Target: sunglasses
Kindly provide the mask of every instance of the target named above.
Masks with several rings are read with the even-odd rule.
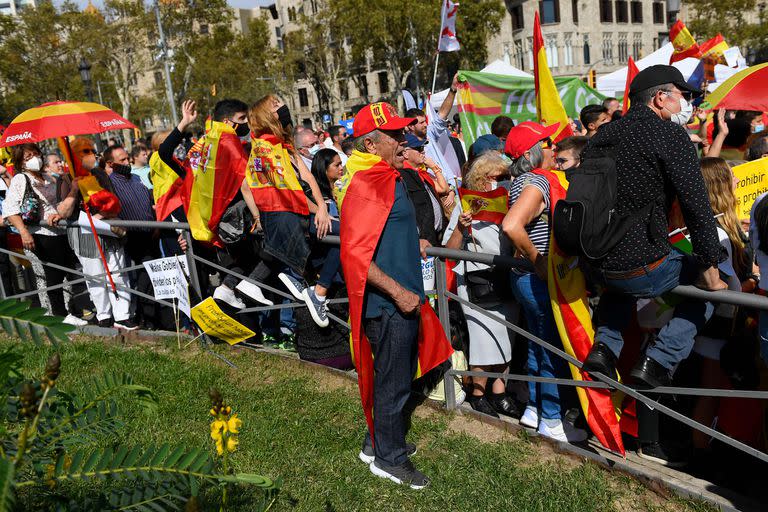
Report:
[[[553,147],[553,143],[551,139],[549,138],[548,138],[541,141],[542,147],[544,149],[549,149]]]
[[[94,149],[86,148],[81,150],[81,153],[85,155],[91,154],[95,154],[96,153]]]
[[[687,91],[678,91],[665,90],[661,91],[671,95],[676,93],[680,94],[681,97],[687,101],[691,100],[693,96],[691,92]]]

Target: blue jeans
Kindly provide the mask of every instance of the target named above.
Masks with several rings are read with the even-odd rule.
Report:
[[[519,274],[512,272],[510,276],[512,291],[517,301],[523,308],[529,331],[533,334],[555,347],[562,348],[562,344],[555,324],[548,291],[547,284],[534,274]],[[564,375],[564,362],[556,355],[534,341],[528,340],[528,373],[533,376],[548,377],[552,378]],[[535,407],[539,412],[540,417],[547,419],[561,419],[561,408],[558,385],[549,383],[539,383],[529,382],[529,405]]]
[[[340,247],[336,245],[329,245],[317,242],[313,248],[313,257],[310,261],[313,268],[320,268],[317,284],[328,290],[341,269],[340,256]],[[314,223],[315,217],[313,213],[310,217],[309,232],[313,237],[317,237],[317,230]],[[340,231],[340,225],[338,221],[332,220],[330,234],[338,235]]]
[[[692,284],[698,276],[698,265],[693,257],[673,249],[662,263],[652,270],[644,269],[642,275],[625,279],[611,279],[610,273],[600,272],[606,291],[601,297],[598,309],[598,327],[595,341],[604,343],[618,358],[623,346],[622,331],[627,328],[636,309],[636,299],[641,298],[654,298],[660,296],[681,284]],[[646,350],[646,355],[670,370],[689,355],[694,343],[694,338],[697,332],[713,314],[714,307],[711,303],[688,299],[684,299],[676,305],[673,317],[668,324],[659,331],[655,343]]]
[[[397,311],[382,310],[381,317],[364,319],[363,324],[366,335],[369,339],[373,355],[374,373],[373,417],[374,427],[374,444],[376,460],[383,466],[393,466],[400,465],[407,461],[406,438],[409,422],[406,411],[406,406],[411,396],[411,384],[416,371],[417,359],[419,321],[417,316],[406,317]]]

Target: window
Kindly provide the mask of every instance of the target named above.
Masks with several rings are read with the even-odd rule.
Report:
[[[522,40],[514,40],[514,65],[521,70],[524,69],[525,64],[525,60],[523,48]]]
[[[288,20],[291,21],[296,21],[296,9],[293,7],[289,7],[287,10],[288,16]]]
[[[158,71],[155,71],[154,74],[154,79],[155,85],[160,85],[163,81],[163,77],[162,72]]]
[[[541,20],[543,24],[560,23],[559,0],[539,0],[539,9]]]
[[[359,77],[359,88],[360,96],[366,98],[368,95],[368,85],[367,78],[364,74]]]
[[[643,20],[643,7],[642,2],[637,0],[633,0],[631,3],[631,19],[632,23],[642,24]]]
[[[550,68],[557,68],[559,65],[558,53],[557,44],[557,35],[547,35],[545,42],[545,48],[547,59],[548,64]]]
[[[654,43],[655,49],[658,49],[665,45],[669,42],[669,33],[665,32],[661,33],[658,33],[657,38],[654,39],[655,45]]]
[[[604,33],[602,41],[602,57],[606,64],[613,64],[613,51],[612,34],[608,33]]]
[[[199,27],[199,32],[200,34],[205,35],[209,34],[209,26],[206,24],[201,24]]]
[[[520,30],[524,28],[524,20],[523,9],[522,5],[517,5],[511,8],[512,26],[513,30]]]
[[[298,90],[299,102],[300,107],[308,107],[309,105],[307,89],[305,88],[299,88]]]
[[[632,53],[634,60],[640,60],[642,53],[642,33],[635,33],[633,36]]]
[[[571,35],[572,34],[568,33],[564,35],[564,49],[563,60],[565,66],[573,66],[573,52]]]
[[[340,80],[338,83],[340,100],[341,99],[343,101],[347,101],[349,97],[348,86],[348,85],[346,80]]]
[[[628,23],[629,19],[628,12],[628,2],[625,0],[616,0],[616,21],[619,23]]]
[[[533,50],[533,43],[532,38],[528,38],[528,44],[527,48],[528,48],[527,52],[528,58],[528,68],[532,70],[534,69]]]
[[[584,36],[583,45],[583,54],[584,64],[590,64],[591,62],[590,47],[589,41],[589,37],[586,33]]]
[[[579,20],[578,15],[578,0],[572,0],[572,19],[574,24],[578,24]]]
[[[654,1],[653,6],[653,24],[665,24],[665,6],[664,2]]]
[[[611,0],[600,0],[599,6],[600,14],[600,21],[604,23],[609,23],[613,21],[613,12],[612,10],[613,4]]]
[[[618,58],[620,63],[628,62],[628,46],[627,33],[619,33],[618,38]]]
[[[379,88],[380,94],[384,94],[389,92],[389,85],[387,72],[383,71],[378,73]]]

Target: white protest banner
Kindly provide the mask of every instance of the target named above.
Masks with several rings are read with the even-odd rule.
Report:
[[[175,257],[169,257],[148,261],[143,263],[152,283],[154,291],[154,295],[156,299],[168,299],[175,298],[180,299],[179,295],[179,291],[183,286],[186,290],[186,277],[180,287],[177,283],[180,277],[184,277],[187,273],[186,260],[179,260]],[[183,272],[179,274],[177,268],[181,266]],[[188,304],[188,292],[186,298]]]
[[[189,297],[188,282],[186,274],[182,268],[180,259],[177,257],[173,259],[177,262],[175,266],[176,271],[175,288],[175,296],[177,300],[177,304],[178,310],[185,313],[187,317],[191,319],[190,302]],[[185,265],[187,261],[183,260]]]

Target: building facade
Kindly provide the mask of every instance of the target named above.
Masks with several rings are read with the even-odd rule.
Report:
[[[26,7],[36,7],[36,0],[0,0],[0,15],[6,15],[15,16],[22,9]]]

